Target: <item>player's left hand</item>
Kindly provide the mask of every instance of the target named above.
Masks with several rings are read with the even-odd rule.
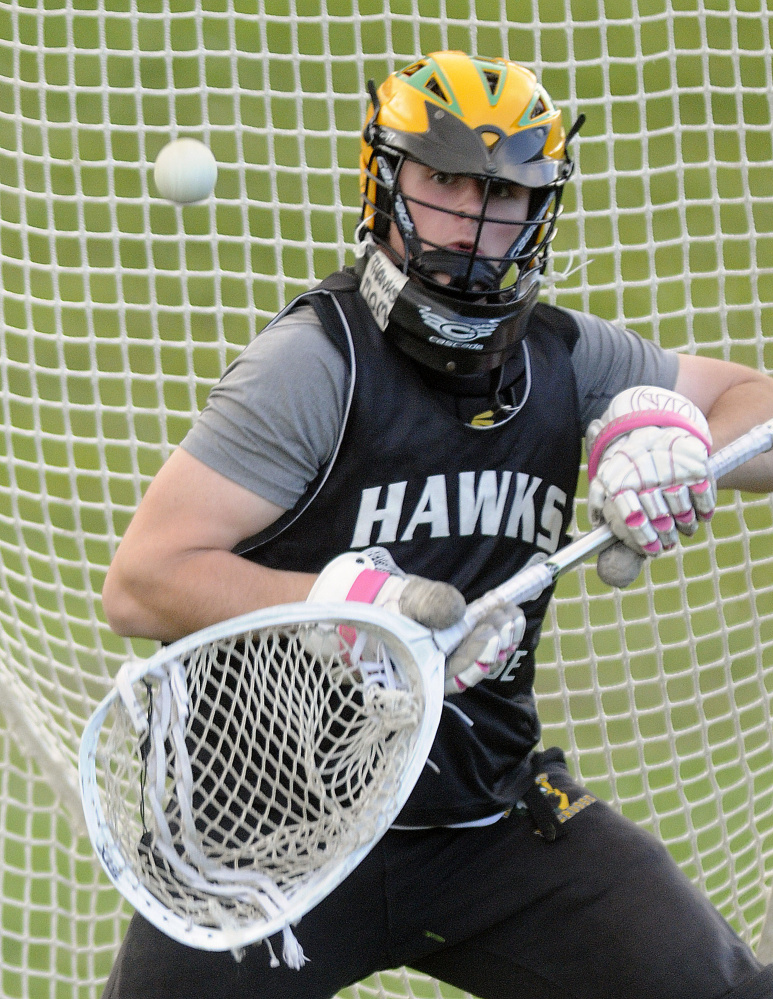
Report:
[[[677,393],[655,387],[646,386],[624,391],[615,397],[601,418],[591,423],[587,436],[589,483],[588,514],[594,526],[605,520],[616,536],[637,553],[655,555],[675,547],[680,533],[687,536],[694,534],[701,522],[712,518],[716,502],[716,486],[708,464],[712,438],[705,417],[691,401]]]

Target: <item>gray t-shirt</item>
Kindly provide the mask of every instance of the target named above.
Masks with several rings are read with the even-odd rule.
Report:
[[[208,466],[283,509],[291,509],[335,449],[342,427],[346,403],[348,376],[347,363],[321,328],[313,308],[303,305],[269,325],[233,362],[210,394],[207,405],[180,446]],[[616,325],[593,316],[571,312],[580,332],[572,357],[583,427],[602,414],[612,397],[627,387],[646,384],[674,389],[679,357]]]

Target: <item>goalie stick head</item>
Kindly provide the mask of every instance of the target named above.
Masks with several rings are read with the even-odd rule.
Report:
[[[360,167],[362,218],[359,230],[362,266],[379,249],[396,270],[411,279],[403,284],[394,302],[387,332],[412,358],[436,370],[463,374],[489,371],[502,364],[525,335],[527,319],[536,299],[558,219],[563,188],[573,170],[560,112],[529,69],[507,60],[471,57],[459,51],[436,52],[389,76],[377,91],[371,83],[371,106],[362,137]],[[407,193],[400,181],[406,161],[426,166],[442,175],[472,177],[481,188],[481,209],[473,215],[456,207],[439,209],[457,221],[457,231],[474,221],[475,233],[457,242],[432,242],[413,219],[427,203]],[[496,254],[480,249],[485,224],[508,225],[511,233]],[[505,201],[522,196],[522,207],[503,223]]]
[[[291,965],[300,959],[289,928],[351,872],[392,823],[421,773],[439,721],[443,697],[444,659],[424,627],[363,604],[303,604],[272,608],[222,623],[177,642],[145,661],[130,661],[121,669],[115,688],[92,715],[82,737],[80,759],[81,789],[88,830],[96,852],[112,882],[144,917],[172,938],[198,949],[234,952],[283,930]],[[366,631],[377,661],[362,662],[358,655]]]

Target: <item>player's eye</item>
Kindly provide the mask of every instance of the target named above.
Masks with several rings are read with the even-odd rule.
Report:
[[[494,181],[490,187],[490,198],[496,200],[503,200],[517,197],[517,186],[509,183]]]

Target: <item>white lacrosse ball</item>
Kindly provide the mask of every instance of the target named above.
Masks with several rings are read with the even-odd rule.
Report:
[[[188,204],[206,199],[212,194],[218,174],[216,161],[211,151],[202,141],[189,137],[184,137],[172,141],[162,148],[155,162],[154,169],[154,179],[157,190],[166,199],[179,204]]]

